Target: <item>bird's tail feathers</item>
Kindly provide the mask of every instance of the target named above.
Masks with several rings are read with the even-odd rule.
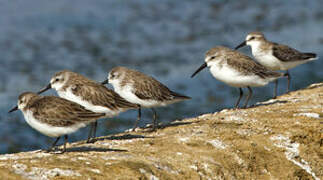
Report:
[[[303,53],[304,55],[304,59],[309,60],[314,60],[318,59],[318,56],[314,53]]]
[[[181,99],[186,100],[191,99],[191,97],[180,94],[175,92],[171,92],[171,95],[174,96],[174,99]]]

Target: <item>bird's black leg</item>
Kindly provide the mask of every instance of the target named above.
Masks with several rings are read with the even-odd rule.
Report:
[[[64,138],[64,147],[62,153],[66,152],[66,146],[68,139],[68,135],[65,135]]]
[[[273,98],[274,100],[277,96],[278,80],[277,78],[274,82],[275,83],[274,92]]]
[[[235,109],[237,109],[241,99],[243,95],[243,91],[242,88],[239,88],[240,93],[239,98],[235,105]]]
[[[47,151],[48,152],[50,152],[56,145],[60,138],[61,137],[57,137],[55,141],[54,141],[52,145]]]
[[[246,101],[244,105],[244,108],[247,108],[248,102],[252,95],[252,90],[249,86],[247,87],[249,91],[248,97],[247,95]]]
[[[91,125],[90,130],[87,141],[85,142],[88,143],[93,143],[94,140],[96,136],[96,131],[98,122],[96,121],[94,122],[92,122]],[[93,136],[93,140],[92,138]]]
[[[157,129],[155,128],[159,128],[157,127],[158,125],[157,118],[157,114],[154,108],[151,108],[151,109],[153,113],[153,130],[152,128],[153,131]]]
[[[133,130],[134,132],[137,127],[139,120],[140,122],[141,116],[141,106],[139,106],[138,112],[138,116],[134,126],[132,130]]]
[[[94,127],[94,123],[92,122],[90,126],[90,129],[86,143],[90,143],[91,142],[92,132]]]
[[[287,84],[287,90],[286,92],[287,94],[290,90],[291,76],[288,70],[287,70],[285,74],[285,76],[287,76],[288,83]]]
[[[95,139],[96,137],[96,133],[98,122],[96,121],[94,122],[93,133],[92,131],[93,135],[92,137]]]

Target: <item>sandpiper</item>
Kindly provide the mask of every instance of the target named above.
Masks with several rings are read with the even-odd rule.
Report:
[[[18,105],[9,111],[9,113],[17,110],[21,110],[27,123],[33,128],[45,135],[51,137],[57,137],[52,146],[47,150],[50,151],[54,148],[60,137],[64,135],[65,139],[63,152],[67,151],[66,150],[66,143],[68,138],[68,134],[70,134],[76,131],[80,128],[85,127],[87,124],[105,116],[105,113],[97,113],[90,111],[86,109],[82,106],[76,103],[69,101],[65,99],[53,96],[41,96],[35,93],[29,92],[25,92],[20,95],[18,99]]]
[[[189,97],[172,91],[167,87],[152,77],[138,71],[134,70],[124,67],[115,67],[110,71],[106,80],[101,83],[104,84],[111,83],[117,93],[128,101],[132,103],[138,104],[142,107],[149,108],[153,111],[153,130],[155,130],[157,126],[157,115],[155,109],[152,107],[164,106],[181,101],[186,100],[191,98]],[[134,131],[141,117],[141,108],[139,108],[138,113],[138,118],[133,129]]]
[[[253,55],[258,62],[267,68],[274,71],[279,70],[286,70],[286,75],[288,79],[287,92],[289,92],[290,86],[291,76],[287,70],[293,68],[298,65],[306,63],[313,60],[317,59],[316,54],[312,53],[304,53],[285,45],[272,42],[268,41],[265,37],[263,33],[259,32],[250,32],[246,37],[245,41],[239,45],[234,49],[238,49],[246,45],[251,46],[252,52]],[[278,80],[276,80],[275,83],[274,93],[274,97],[276,97],[277,93]]]
[[[249,57],[237,51],[232,50],[226,47],[218,46],[213,48],[206,52],[205,59],[205,63],[200,66],[192,75],[191,77],[193,77],[204,68],[209,67],[212,75],[217,79],[231,86],[239,88],[240,94],[239,98],[234,107],[237,108],[240,102],[241,98],[243,94],[242,88],[247,87],[249,91],[249,94],[244,105],[245,109],[252,94],[252,90],[251,87],[265,86],[269,82],[283,76],[283,73],[274,72],[269,70],[260,64],[254,61]]]
[[[39,94],[48,90],[52,88],[56,90],[59,96],[66,99],[77,103],[83,106],[87,109],[94,112],[101,113],[105,113],[105,117],[113,117],[129,109],[135,109],[140,107],[136,104],[131,103],[122,98],[117,93],[101,84],[89,79],[79,74],[71,71],[65,70],[55,74],[51,79],[49,84],[44,88],[38,92]],[[95,137],[97,122],[92,123],[87,142],[91,142],[91,136]]]

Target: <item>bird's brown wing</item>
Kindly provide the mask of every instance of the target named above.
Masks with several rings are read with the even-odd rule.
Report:
[[[280,77],[284,74],[276,72],[275,72],[268,69],[262,65],[255,61],[250,58],[250,57],[243,54],[239,53],[238,57],[237,54],[230,56],[226,56],[228,65],[229,65],[234,68],[238,71],[246,75],[250,75],[254,74],[257,75],[262,78],[276,77]]]
[[[133,84],[134,88],[132,90],[133,92],[138,98],[147,100],[166,101],[182,98],[185,99],[189,99],[190,98],[179,94],[172,91],[167,87],[152,77],[146,75],[140,72],[133,72],[134,74],[132,75],[136,77],[137,78],[133,78]]]
[[[87,110],[82,106],[76,103],[67,100],[62,98],[51,96],[45,96],[40,98],[34,102],[30,106],[30,110],[32,111],[35,118],[45,123],[49,124],[53,126],[60,127],[72,125],[81,122],[87,123],[96,120],[105,116],[105,113],[97,113]]]
[[[273,56],[274,56],[280,60],[286,62],[299,61],[311,59],[316,57],[316,54],[312,53],[304,53],[300,52],[295,49],[292,48],[285,45],[278,44],[274,43],[273,46]]]
[[[72,87],[72,92],[77,96],[81,97],[83,100],[91,102],[93,105],[97,105],[106,107],[112,110],[125,109],[138,108],[138,105],[131,103],[127,101],[115,92],[112,90],[108,88],[103,85],[96,83],[84,83],[80,84],[73,84]]]

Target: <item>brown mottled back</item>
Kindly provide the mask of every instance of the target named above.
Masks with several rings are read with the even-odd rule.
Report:
[[[177,99],[189,99],[191,98],[172,91],[167,87],[152,77],[138,71],[130,69],[123,67],[117,67],[119,72],[121,69],[125,75],[122,80],[121,82],[121,86],[125,86],[126,84],[130,82],[134,86],[133,91],[135,92],[133,92],[138,98],[143,99],[148,99],[160,101],[169,101]]]
[[[282,61],[288,62],[295,61],[301,61],[311,59],[316,57],[316,54],[312,53],[304,53],[300,52],[297,50],[292,48],[285,45],[274,43],[272,48],[273,52],[273,55],[277,58]]]
[[[87,110],[82,106],[76,103],[69,101],[65,99],[53,96],[37,96],[30,101],[25,108],[33,112],[34,117],[40,121],[53,126],[57,127],[61,127],[73,125],[80,122],[84,123],[88,123],[104,117],[106,115],[103,113],[97,113]]]

